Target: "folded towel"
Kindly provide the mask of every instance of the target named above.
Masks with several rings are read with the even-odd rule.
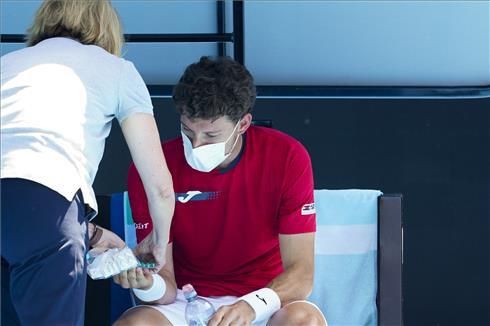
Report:
[[[378,198],[382,193],[376,190],[348,189],[350,190],[315,190],[315,202],[317,217],[317,231],[315,245],[315,271],[314,288],[309,300],[317,304],[324,313],[330,326],[337,325],[377,325],[376,293],[377,289],[377,220]]]

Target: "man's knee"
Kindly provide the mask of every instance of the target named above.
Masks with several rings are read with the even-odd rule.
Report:
[[[307,326],[326,325],[325,320],[322,314],[319,309],[312,305],[306,302],[295,302],[286,305],[277,312],[270,320],[269,325],[273,326],[286,325],[303,325]]]
[[[164,316],[164,315],[155,309],[149,307],[141,306],[126,311],[112,326],[130,326],[149,325],[147,326],[156,325],[172,325]]]

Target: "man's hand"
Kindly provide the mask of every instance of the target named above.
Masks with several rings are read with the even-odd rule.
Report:
[[[158,237],[154,230],[138,244],[134,251],[137,258],[144,262],[156,263],[156,267],[150,270],[155,273],[156,273],[164,266],[165,262],[165,258],[166,250],[168,243],[168,239],[162,239]]]
[[[111,231],[102,227],[98,225],[96,227],[102,230],[102,234],[100,239],[96,243],[92,245],[92,248],[99,248],[105,250],[115,248],[122,248],[125,246],[125,242],[117,235]],[[89,237],[91,237],[95,231],[95,226],[92,222],[89,225]]]
[[[146,290],[150,288],[153,284],[153,280],[152,273],[143,270],[143,269],[139,267],[137,268],[124,271],[117,275],[113,276],[113,279],[115,283],[126,289],[128,288],[132,288]]]
[[[209,321],[207,326],[227,326],[231,324],[244,325],[250,325],[255,318],[255,312],[252,308],[246,301],[240,300],[233,304],[220,307],[217,311]]]

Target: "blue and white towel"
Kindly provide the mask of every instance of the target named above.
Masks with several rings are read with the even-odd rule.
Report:
[[[315,201],[317,217],[317,231],[315,245],[315,275],[313,292],[309,299],[317,304],[324,313],[330,326],[339,325],[377,325],[376,295],[377,291],[377,232],[378,198],[382,193],[376,190],[366,190],[350,189],[348,190],[315,190]]]

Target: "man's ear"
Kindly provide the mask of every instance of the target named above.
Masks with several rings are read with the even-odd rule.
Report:
[[[252,115],[249,113],[248,113],[240,120],[239,129],[238,127],[239,134],[241,134],[245,133],[248,128],[250,127],[252,120]]]

